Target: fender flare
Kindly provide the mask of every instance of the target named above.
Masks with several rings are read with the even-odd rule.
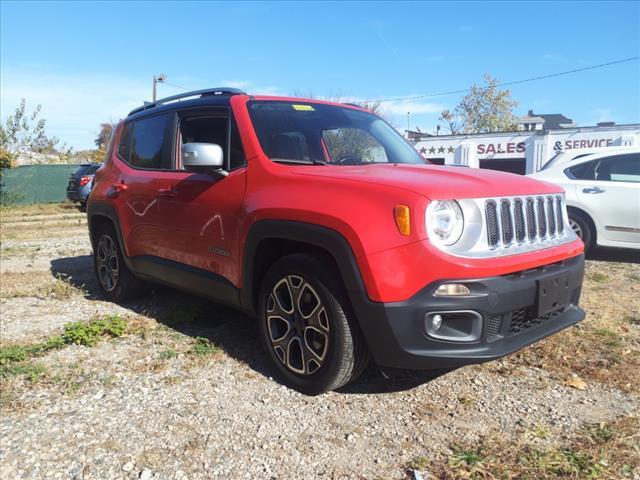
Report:
[[[126,245],[121,231],[119,219],[117,211],[113,206],[107,203],[95,201],[87,205],[87,219],[90,241],[93,249],[95,249],[95,239],[93,237],[92,221],[93,217],[100,216],[108,218],[114,226],[119,244],[121,245],[123,252],[123,256],[125,263],[130,270],[134,272],[134,269],[130,259],[126,252]]]
[[[366,294],[366,289],[352,249],[345,237],[335,230],[322,226],[299,221],[283,220],[261,220],[254,223],[250,228],[246,238],[242,272],[242,285],[240,303],[244,309],[255,313],[254,300],[257,293],[254,288],[255,262],[258,247],[261,241],[269,239],[278,239],[294,241],[309,244],[327,251],[334,259],[340,271],[341,276],[348,294],[353,303],[354,298]]]

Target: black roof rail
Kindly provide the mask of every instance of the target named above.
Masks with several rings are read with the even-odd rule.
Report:
[[[245,92],[237,88],[223,87],[218,88],[214,88],[197,90],[183,93],[161,99],[154,102],[147,102],[145,101],[143,105],[129,112],[129,116],[134,114],[157,106],[176,101],[179,101],[186,98],[211,96],[226,95],[232,95],[245,94]]]

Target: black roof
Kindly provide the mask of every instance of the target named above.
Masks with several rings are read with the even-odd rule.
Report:
[[[573,120],[561,114],[536,114],[531,110],[528,111],[528,116],[533,117],[539,117],[544,119],[544,123],[543,128],[547,130],[552,130],[566,128],[562,126],[568,124],[573,124]]]
[[[129,112],[128,117],[138,116],[138,114],[147,113],[150,109],[155,112],[174,109],[178,102],[181,106],[212,105],[228,105],[230,96],[241,94],[246,94],[241,89],[222,87],[192,91],[160,99],[154,102],[146,102],[141,106]]]
[[[564,128],[567,128],[562,125],[570,124],[574,123],[572,119],[568,118],[561,114],[542,114],[538,115],[545,120],[544,127],[545,129],[552,130]]]

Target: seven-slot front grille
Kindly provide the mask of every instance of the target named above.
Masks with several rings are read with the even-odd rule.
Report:
[[[486,200],[485,205],[485,215],[487,235],[487,240],[490,248],[505,247],[515,244],[523,244],[527,242],[543,242],[563,235],[564,231],[563,201],[561,196],[549,195],[540,195],[522,198],[506,198],[498,200]]]

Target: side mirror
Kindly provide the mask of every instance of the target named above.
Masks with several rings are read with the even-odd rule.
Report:
[[[222,147],[220,145],[211,143],[198,143],[194,142],[182,145],[181,150],[183,167],[188,170],[199,171],[212,171],[218,173],[226,172],[222,168],[224,164],[224,156]]]

